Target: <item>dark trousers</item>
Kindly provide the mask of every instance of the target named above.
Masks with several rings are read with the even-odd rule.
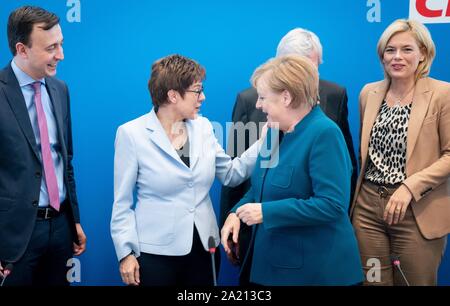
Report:
[[[240,262],[241,267],[239,275],[239,286],[247,286],[251,285],[250,280],[250,272],[252,260],[253,250],[253,245],[251,245],[252,227],[248,226],[241,222],[241,228],[239,234],[239,246],[240,256],[241,264]],[[243,262],[247,255],[248,252],[248,258],[246,262],[245,266],[243,266]]]
[[[172,256],[158,255],[143,253],[137,258],[140,268],[140,278],[142,286],[173,286],[177,285],[192,286],[213,286],[213,280],[212,262],[210,253],[204,249],[197,231],[194,225],[192,250],[189,254],[182,256]],[[220,252],[215,252],[215,260],[216,274],[219,270],[220,258]]]
[[[30,241],[24,254],[18,262],[14,263],[12,272],[5,281],[4,286],[65,286],[69,285],[66,275],[70,267],[66,267],[67,261],[73,256],[72,237],[68,219],[66,213],[61,213],[60,215],[48,220],[37,219]]]

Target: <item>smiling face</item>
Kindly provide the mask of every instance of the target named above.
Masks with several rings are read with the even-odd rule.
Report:
[[[186,119],[195,119],[198,117],[198,113],[202,104],[206,97],[203,91],[203,86],[202,82],[194,82],[186,91],[185,89],[184,97],[179,96],[180,100],[179,106],[179,110],[182,117]]]
[[[58,62],[64,59],[64,55],[62,46],[63,42],[63,37],[60,25],[57,24],[48,30],[42,30],[43,23],[34,24],[30,37],[30,47],[20,43],[17,44],[17,57],[19,57],[20,65],[23,70],[34,79],[38,80],[50,76],[55,76]]]
[[[383,54],[383,60],[382,60],[385,71],[390,78],[394,80],[403,80],[414,79],[417,68],[420,62],[424,60],[424,55],[411,32],[401,32],[393,35],[387,44]]]
[[[285,120],[287,108],[289,101],[287,101],[289,95],[285,91],[281,93],[278,93],[271,89],[267,83],[267,78],[270,71],[263,74],[257,81],[256,85],[256,89],[258,94],[258,98],[256,104],[256,108],[267,114],[267,119],[268,127],[277,127],[277,124],[279,124],[279,129],[283,131],[289,129],[289,124],[286,124]]]

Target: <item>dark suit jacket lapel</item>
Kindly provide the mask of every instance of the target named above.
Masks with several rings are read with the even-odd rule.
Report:
[[[4,80],[6,84],[4,92],[11,108],[15,115],[16,119],[32,149],[38,159],[39,159],[39,151],[36,143],[35,136],[33,131],[25,101],[19,84],[10,65],[6,70],[5,78]]]
[[[52,105],[56,122],[59,142],[61,146],[61,149],[64,160],[66,160],[67,154],[67,149],[65,143],[63,124],[64,119],[62,112],[62,105],[61,107],[62,100],[60,94],[57,90],[55,85],[52,79],[46,77],[46,86]]]

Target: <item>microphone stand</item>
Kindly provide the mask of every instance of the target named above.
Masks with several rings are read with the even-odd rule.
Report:
[[[215,259],[214,255],[216,250],[214,237],[210,236],[208,240],[208,244],[209,252],[211,255],[212,264],[213,280],[215,288],[217,286],[216,273],[215,263]]]
[[[395,255],[392,255],[391,258],[392,264],[397,268],[401,275],[403,279],[406,284],[406,286],[410,286],[410,285],[404,273],[401,268],[399,257]]]
[[[215,266],[215,262],[214,253],[211,253],[212,266],[213,274],[213,278],[214,286],[217,287],[216,273]]]

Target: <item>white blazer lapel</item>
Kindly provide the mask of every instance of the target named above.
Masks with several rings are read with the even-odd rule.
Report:
[[[202,146],[202,140],[201,142],[202,137],[202,133],[201,128],[199,132],[198,127],[197,127],[192,120],[188,120],[187,119],[186,124],[189,140],[189,145],[190,149],[189,153],[190,163],[190,168],[193,169],[198,161],[200,152],[199,150]]]
[[[149,119],[146,125],[147,130],[149,130],[149,137],[152,142],[156,145],[164,152],[171,157],[181,163],[183,163],[179,157],[177,153],[171,144],[155,112],[153,108],[149,115]]]

